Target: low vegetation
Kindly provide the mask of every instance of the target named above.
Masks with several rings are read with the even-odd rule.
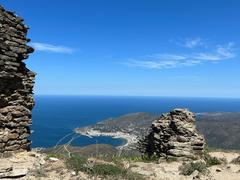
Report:
[[[85,157],[77,156],[73,156],[73,157],[66,159],[66,164],[68,168],[74,170],[78,175],[79,171],[80,171],[84,172],[91,176],[98,177],[102,177],[105,179],[116,179],[135,180],[139,180],[144,179],[142,176],[142,175],[135,173],[131,172],[130,170],[126,168],[126,169],[119,163],[100,163],[92,161],[90,161]]]
[[[153,156],[149,158],[148,156],[141,156],[135,155],[137,156],[102,156],[101,159],[103,159],[103,160],[108,162],[112,162],[116,164],[120,164],[125,161],[126,162],[142,162],[146,163],[157,162],[159,158]]]
[[[45,169],[42,167],[38,167],[40,168],[36,168],[30,171],[30,174],[36,177],[41,178],[47,177],[47,173]]]
[[[79,171],[87,172],[90,169],[87,166],[87,159],[86,157],[78,156],[73,156],[73,157],[66,159],[66,164],[68,168],[73,170],[78,174]]]
[[[180,174],[187,176],[191,175],[194,171],[197,171],[203,173],[207,171],[207,167],[205,163],[203,162],[190,162],[192,163],[187,163],[182,165],[182,166],[179,167]]]
[[[160,159],[153,156],[150,158],[147,156],[130,156],[100,155],[94,158],[96,160],[93,161],[87,156],[72,155],[69,159],[68,157],[56,154],[49,154],[48,157],[64,158],[67,168],[72,170],[76,172],[77,175],[79,172],[83,172],[91,176],[96,177],[100,177],[104,179],[110,179],[112,180],[117,179],[136,180],[134,179],[140,180],[145,178],[142,175],[131,172],[129,166],[125,168],[124,163],[135,162],[143,162],[147,163],[152,162],[156,162]],[[223,164],[221,163],[226,163],[226,160],[211,156],[208,150],[205,150],[201,157],[203,161],[193,162],[188,163],[184,164],[179,168],[180,174],[188,176],[192,174],[195,171],[199,171],[197,172],[203,173],[207,172],[207,168],[211,166],[218,165]],[[170,157],[165,160],[170,163],[178,160],[174,157]],[[240,163],[240,159],[235,158],[237,159],[233,162]]]
[[[221,159],[216,157],[213,157],[208,154],[204,154],[204,157],[203,158],[206,163],[207,167],[213,166],[216,165],[220,165],[227,162],[226,161],[225,159]]]
[[[203,158],[204,162],[201,161],[197,162],[192,162],[184,164],[179,168],[180,174],[188,176],[192,174],[195,171],[199,171],[197,172],[203,173],[207,172],[207,168],[211,166],[218,165],[222,165],[220,164],[226,163],[226,159],[222,158],[223,159],[215,157],[214,157],[209,154],[208,151],[205,151],[202,158]]]
[[[213,166],[216,165],[226,164],[228,162],[226,162],[227,160],[223,158],[219,158],[212,156],[208,153],[217,151],[217,149],[215,148],[211,148],[213,147],[206,146],[202,155],[202,159],[206,162],[207,167]]]
[[[231,163],[240,165],[240,156],[238,156],[238,157],[233,159],[231,162]]]

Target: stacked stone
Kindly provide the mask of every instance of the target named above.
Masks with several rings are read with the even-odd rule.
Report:
[[[189,159],[196,159],[202,154],[204,150],[205,142],[204,137],[196,131],[195,120],[195,115],[191,112],[186,109],[175,109],[169,113],[164,114],[157,120],[152,123],[152,127],[150,132],[148,136],[144,140],[142,145],[142,149],[145,154],[146,152],[149,156],[153,156],[168,158],[172,157],[176,158]]]
[[[30,40],[26,38],[28,27],[23,24],[23,19],[17,16],[12,12],[7,11],[0,5],[0,154],[11,154],[11,152],[26,150],[29,150],[31,142],[28,139],[30,134],[31,116],[31,111],[34,105],[34,100],[32,94],[35,75],[36,74],[27,69],[23,60],[28,58],[28,54],[34,52],[33,48],[26,45]]]

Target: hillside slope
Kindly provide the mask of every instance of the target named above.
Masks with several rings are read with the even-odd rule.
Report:
[[[233,113],[226,112],[222,113],[207,113],[201,114],[197,116],[197,121],[196,123],[199,130],[205,137],[209,146],[218,148],[227,149],[240,149],[240,113]]]
[[[196,121],[197,128],[204,136],[207,142],[208,146],[216,148],[225,149],[240,149],[240,112],[220,112],[216,113],[201,113],[197,114]],[[105,120],[99,122],[95,125],[90,126],[81,128],[77,128],[76,131],[77,132],[88,129],[89,130],[96,130],[102,132],[121,132],[130,134],[138,137],[145,136],[150,128],[152,123],[158,116],[147,113],[131,113],[122,116]]]

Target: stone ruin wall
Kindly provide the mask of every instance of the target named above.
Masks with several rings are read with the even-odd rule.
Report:
[[[158,119],[153,122],[150,132],[144,139],[140,141],[140,146],[139,148],[141,152],[150,156],[156,156],[163,159],[166,158],[176,158],[184,160],[185,159],[198,159],[203,154],[205,146],[205,140],[202,134],[197,131],[195,123],[195,114],[191,112],[186,109],[175,109],[169,113],[164,114]]]
[[[19,151],[30,150],[31,141],[28,138],[30,134],[31,116],[31,111],[34,105],[34,101],[32,93],[33,89],[35,74],[28,69],[23,61],[28,58],[28,54],[33,52],[34,49],[26,45],[31,40],[26,38],[28,27],[23,23],[23,19],[12,12],[6,11],[0,4],[0,155],[4,155]]]

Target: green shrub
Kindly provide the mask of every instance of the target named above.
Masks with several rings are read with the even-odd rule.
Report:
[[[220,159],[216,157],[213,157],[208,154],[206,154],[204,155],[204,159],[206,163],[206,164],[208,167],[216,165],[218,165],[222,164],[225,160],[224,159]]]
[[[87,162],[87,158],[80,156],[74,156],[66,160],[66,164],[69,169],[73,169],[77,174],[80,171],[84,171],[84,172],[88,171],[88,168],[86,166]]]
[[[233,159],[231,162],[231,163],[235,164],[239,164],[240,166],[240,156],[238,156],[238,157]]]
[[[87,158],[79,156],[74,156],[66,160],[66,164],[68,168],[73,170],[77,173],[80,171],[84,172],[90,175],[91,176],[97,176],[104,177],[104,179],[108,179],[115,180],[113,179],[119,180],[117,179],[134,180],[139,180],[143,179],[142,175],[138,174],[139,173],[134,173],[128,170],[123,168],[121,164],[116,165],[114,164],[100,164],[92,163],[87,160]]]
[[[205,163],[201,162],[190,162],[192,163],[185,164],[179,167],[181,168],[179,168],[180,174],[187,176],[191,175],[195,170],[199,171],[200,172],[205,172],[207,169],[207,167]]]
[[[179,160],[175,157],[167,157],[166,159],[166,163],[167,161],[169,163],[178,161]]]
[[[152,162],[157,162],[159,158],[155,156],[153,156],[150,158],[147,156],[122,156],[118,157],[114,156],[108,156],[106,157],[102,157],[101,159],[108,162],[112,162],[118,165],[121,165],[123,161],[134,162],[143,162],[147,163]]]
[[[93,166],[91,173],[91,175],[98,176],[102,177],[107,178],[107,177],[112,180],[114,179],[119,180],[119,179],[132,180],[141,180],[143,179],[142,175],[138,174],[139,173],[134,173],[121,167],[115,165],[109,164],[97,164]]]
[[[143,177],[143,175],[129,171],[128,170],[126,174],[123,174],[120,176],[121,178],[116,177],[116,180],[122,179],[127,180],[143,180],[147,179]]]
[[[111,164],[97,164],[93,166],[92,170],[94,175],[105,176],[103,177],[108,176],[114,176],[124,174],[128,173],[127,172],[126,170]]]
[[[159,160],[159,159],[160,158],[155,155],[148,156],[144,155],[146,156],[142,156],[142,161],[145,162],[155,162]]]

